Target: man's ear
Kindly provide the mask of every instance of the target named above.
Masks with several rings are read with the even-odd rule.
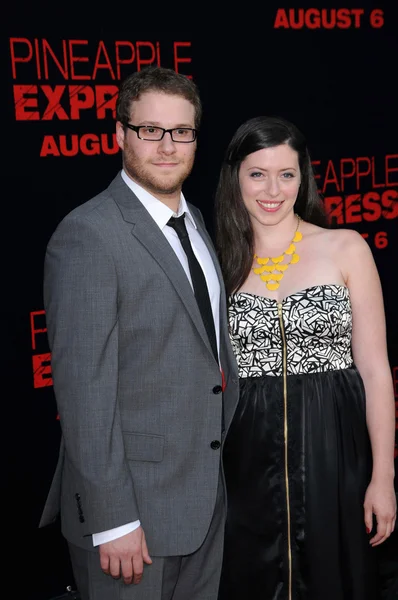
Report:
[[[124,150],[125,131],[121,122],[117,120],[116,125],[116,136],[117,142],[121,150]]]

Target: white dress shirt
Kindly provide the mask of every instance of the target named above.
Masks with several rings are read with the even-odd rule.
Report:
[[[193,217],[181,192],[178,213],[174,213],[171,209],[127,176],[123,169],[121,175],[124,181],[137,197],[157,224],[175,252],[192,286],[192,284],[187,257],[182,247],[176,231],[166,224],[172,216],[178,217],[186,213],[185,223],[194,253],[204,273],[209,292],[215,327],[217,346],[219,353],[219,320],[220,286],[214,264],[206,245],[199,233]],[[94,547],[123,536],[139,527],[141,522],[138,520],[119,527],[92,535]]]

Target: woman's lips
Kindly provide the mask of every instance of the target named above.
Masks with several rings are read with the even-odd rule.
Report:
[[[258,205],[266,212],[275,212],[282,206],[283,202],[284,201],[273,202],[269,202],[257,200]]]

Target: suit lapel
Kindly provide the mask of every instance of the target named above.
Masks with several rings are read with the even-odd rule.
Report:
[[[209,234],[203,224],[201,218],[197,216],[195,207],[189,206],[195,217],[195,222],[212,258],[214,266],[216,270],[220,285],[220,352],[221,366],[224,371],[226,378],[230,377],[238,379],[238,370],[236,361],[230,341],[229,334],[228,314],[226,293],[221,268],[212,241]]]
[[[135,195],[118,175],[110,185],[108,189],[118,206],[124,220],[133,225],[131,233],[147,250],[167,275],[188,312],[192,320],[208,349],[212,353],[211,347],[193,291],[185,272],[176,255],[163,233],[142,204]],[[201,236],[204,233],[200,228]],[[213,252],[211,252],[213,260]]]
[[[195,219],[195,223],[202,238],[206,245],[212,259],[217,275],[220,285],[221,294],[220,298],[222,302],[225,301],[225,292],[224,288],[223,279],[220,266],[218,260],[214,247],[210,237],[207,231],[192,209],[190,205],[190,209],[194,215]]]

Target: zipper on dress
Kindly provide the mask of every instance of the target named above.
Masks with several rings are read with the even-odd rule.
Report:
[[[288,599],[292,600],[292,562],[291,539],[291,525],[290,502],[289,482],[288,471],[288,434],[287,407],[287,352],[285,332],[283,321],[282,308],[282,304],[278,302],[277,306],[283,346],[283,387],[284,409],[284,445],[285,479],[287,513],[287,529],[288,551]]]

